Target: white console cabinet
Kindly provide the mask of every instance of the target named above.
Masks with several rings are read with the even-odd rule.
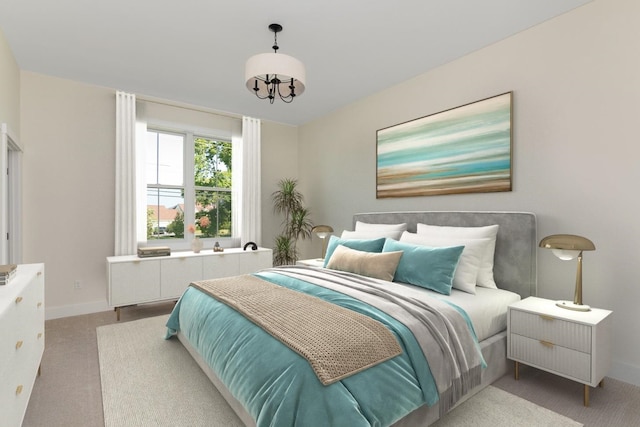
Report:
[[[119,308],[123,306],[167,300],[179,298],[191,282],[201,280],[212,279],[250,273],[272,266],[272,250],[267,248],[261,248],[245,251],[241,248],[233,248],[218,252],[209,251],[200,253],[186,252],[179,252],[173,253],[169,256],[142,258],[135,256],[119,256],[107,258],[109,284],[108,285],[108,298],[109,306],[116,309],[119,318]]]
[[[44,264],[23,264],[18,266],[15,276],[5,285],[0,285],[0,424],[8,426],[21,426],[36,377],[38,373],[44,349],[44,317]]]

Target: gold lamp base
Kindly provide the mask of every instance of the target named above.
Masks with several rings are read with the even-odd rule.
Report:
[[[588,312],[586,311],[591,311],[591,307],[587,305],[577,304],[573,302],[569,301],[556,301],[556,306],[566,309],[577,311]]]

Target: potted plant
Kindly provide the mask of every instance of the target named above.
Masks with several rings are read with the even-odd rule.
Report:
[[[310,219],[310,211],[303,206],[303,196],[297,189],[297,180],[288,178],[278,181],[278,189],[272,193],[272,199],[275,213],[284,215],[282,234],[276,237],[273,253],[273,261],[275,266],[290,264],[295,264],[298,258],[297,247],[297,241],[300,239],[311,238],[311,231],[313,225]]]

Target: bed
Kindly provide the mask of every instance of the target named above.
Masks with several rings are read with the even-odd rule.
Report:
[[[347,248],[338,237],[332,250],[340,252],[334,256],[327,251],[326,268],[292,266],[270,269],[251,275],[195,284],[188,289],[177,304],[168,322],[168,337],[176,335],[240,418],[247,426],[314,425],[356,426],[360,425],[429,426],[442,415],[506,373],[506,305],[536,293],[536,219],[534,214],[515,212],[390,212],[356,214],[353,218],[354,232],[361,226],[405,225],[399,242],[390,238],[383,239],[390,249],[369,254]],[[421,231],[440,226],[444,230],[496,228],[492,275],[498,289],[478,286],[470,291],[462,286],[448,289],[449,295],[409,283],[412,278],[396,281],[381,279],[388,270],[372,278],[329,263],[346,255],[373,261],[377,265],[385,265],[390,258],[408,259],[408,251],[397,251],[398,247],[414,247],[414,239],[420,239]],[[460,259],[472,245],[450,245],[455,239],[437,245],[437,256]],[[341,355],[350,344],[355,360],[335,362],[323,350],[338,347]],[[369,336],[355,330],[349,337],[336,338],[334,331],[349,331],[354,323],[365,321]],[[292,324],[306,324],[307,332],[291,332]],[[322,310],[305,305],[319,299],[324,303]],[[352,241],[372,241],[362,237],[375,230],[367,230]],[[407,269],[406,263],[403,268],[408,277],[420,269]],[[318,342],[326,331],[331,343]],[[265,307],[255,308],[256,295]],[[391,276],[398,278],[401,263]],[[250,317],[261,310],[264,317]],[[393,343],[388,342],[388,334],[396,337]],[[378,334],[379,324],[387,335]],[[320,318],[309,317],[318,310]]]

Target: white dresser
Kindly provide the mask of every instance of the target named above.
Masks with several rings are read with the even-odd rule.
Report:
[[[600,384],[610,367],[611,361],[610,349],[611,331],[611,310],[596,309],[586,312],[573,311],[555,306],[555,301],[534,297],[530,297],[508,306],[508,336],[507,357],[516,362],[515,377],[519,379],[519,370],[518,363],[523,363],[570,379],[584,384],[584,405],[589,407],[589,386],[594,387]]]
[[[22,424],[33,386],[38,372],[44,349],[44,310],[44,264],[22,264],[17,267],[17,273],[8,284],[0,286],[0,422],[2,426],[17,427]]]
[[[119,321],[120,307],[130,305],[175,299],[179,298],[192,281],[211,279],[255,272],[272,266],[272,250],[267,248],[245,251],[241,248],[231,248],[220,252],[204,251],[199,253],[187,252],[175,252],[169,256],[142,258],[135,256],[107,257],[108,275],[108,301],[110,307],[115,308]]]

